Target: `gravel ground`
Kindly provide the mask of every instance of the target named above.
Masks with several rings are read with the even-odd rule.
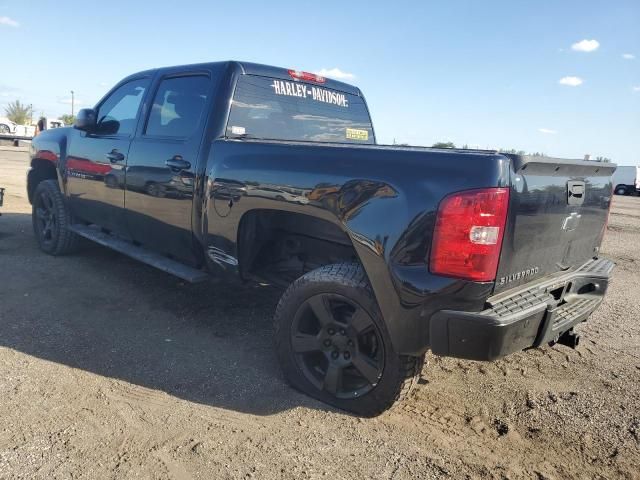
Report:
[[[584,337],[577,351],[559,345],[522,352],[491,364],[430,356],[420,387],[411,401],[375,419],[364,420],[333,410],[289,388],[283,380],[271,345],[271,316],[278,299],[273,291],[261,288],[234,289],[214,283],[194,286],[98,246],[87,246],[80,254],[53,259],[38,250],[31,230],[30,207],[25,197],[26,153],[0,148],[0,185],[7,189],[0,230],[0,478],[205,478],[384,478],[393,479],[438,478],[555,479],[640,478],[640,272],[640,198],[616,197],[602,253],[615,260],[618,266],[605,303],[580,330]]]

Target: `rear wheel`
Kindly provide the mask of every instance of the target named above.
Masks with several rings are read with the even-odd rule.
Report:
[[[41,181],[37,186],[33,194],[32,217],[33,229],[40,248],[46,253],[53,255],[61,255],[72,252],[78,247],[79,237],[67,229],[72,223],[72,216],[66,205],[64,198],[55,179]]]
[[[423,357],[402,356],[395,353],[374,297],[363,270],[359,264],[347,263],[326,266],[308,273],[294,282],[283,295],[276,310],[275,321],[278,356],[286,378],[296,388],[318,399],[342,409],[364,416],[378,415],[409,394],[422,368]]]
[[[8,134],[11,132],[10,127],[4,124],[0,124],[0,133],[3,134]]]

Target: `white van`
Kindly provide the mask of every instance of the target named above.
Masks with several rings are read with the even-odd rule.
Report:
[[[614,187],[614,192],[619,195],[628,195],[638,193],[640,192],[640,167],[636,166],[618,166],[612,178],[612,180]]]

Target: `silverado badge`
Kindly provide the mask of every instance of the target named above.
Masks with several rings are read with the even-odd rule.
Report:
[[[502,286],[510,283],[516,281],[531,277],[539,273],[540,269],[539,267],[533,267],[525,270],[504,276],[499,278],[498,282],[498,286]]]

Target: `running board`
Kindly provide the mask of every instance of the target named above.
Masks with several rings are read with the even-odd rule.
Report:
[[[137,260],[152,266],[158,269],[176,276],[190,283],[199,283],[208,280],[209,276],[206,272],[188,266],[164,256],[141,247],[104,232],[98,228],[79,224],[75,224],[68,226],[69,230],[83,237]]]

